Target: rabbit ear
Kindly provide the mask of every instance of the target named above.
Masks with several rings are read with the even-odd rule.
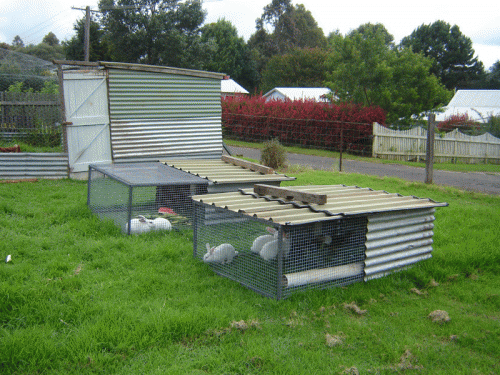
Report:
[[[206,247],[207,251],[210,251],[211,249],[209,243],[206,243]]]
[[[277,234],[277,230],[274,228],[270,227],[266,227],[266,230],[270,233],[274,235],[276,232]]]
[[[142,215],[138,215],[138,217],[141,223],[142,222],[147,222],[147,219]]]

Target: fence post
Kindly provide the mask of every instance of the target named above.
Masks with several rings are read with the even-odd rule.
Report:
[[[341,121],[340,138],[340,148],[339,153],[340,151],[339,158],[339,172],[342,172],[342,162],[343,144],[343,127],[344,123],[342,122]]]
[[[426,151],[426,174],[425,183],[430,184],[433,182],[433,173],[434,151],[435,125],[435,114],[430,114],[428,118],[427,144]]]

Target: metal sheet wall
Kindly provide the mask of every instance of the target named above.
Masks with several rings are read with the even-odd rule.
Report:
[[[179,157],[218,158],[222,153],[221,108],[220,99],[220,79],[120,69],[109,69],[109,96],[112,152],[115,160],[140,158],[144,160],[152,160],[161,157]]]
[[[147,121],[128,121],[124,120],[112,121],[111,134],[114,159],[140,158],[144,160],[157,160],[164,157],[188,156],[202,158],[220,158],[222,150],[222,137],[220,123],[220,117],[201,118]]]
[[[368,216],[365,268],[365,281],[382,276],[425,259],[431,258],[434,214],[435,208],[430,209],[410,210],[398,213],[390,213]]]
[[[68,177],[68,155],[64,153],[0,153],[0,179],[13,179],[36,178],[53,178],[55,179]]]

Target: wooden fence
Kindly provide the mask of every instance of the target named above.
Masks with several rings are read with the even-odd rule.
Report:
[[[489,163],[500,164],[500,139],[495,137],[488,133],[478,136],[471,136],[461,133],[457,129],[445,134],[436,134],[434,144],[434,162],[438,163],[451,162],[476,163]],[[372,156],[379,158],[390,160],[421,161],[425,160],[427,137],[427,130],[419,127],[403,131],[393,130],[385,127],[377,123],[373,123],[373,143]]]

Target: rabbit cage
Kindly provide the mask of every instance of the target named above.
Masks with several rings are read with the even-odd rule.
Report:
[[[364,188],[343,186],[306,186],[287,188],[256,185],[254,189],[243,189],[237,192],[194,196],[194,256],[210,265],[217,274],[231,279],[265,296],[277,299],[285,298],[296,291],[314,288],[327,288],[376,278],[431,257],[434,214],[435,208],[448,205],[430,200],[410,197]]]
[[[87,204],[91,211],[102,219],[110,219],[121,228],[124,233],[131,234],[143,233],[151,230],[192,229],[192,195],[203,194],[207,193],[208,180],[204,179],[157,162],[130,163],[99,165],[89,165],[88,188]]]

